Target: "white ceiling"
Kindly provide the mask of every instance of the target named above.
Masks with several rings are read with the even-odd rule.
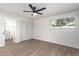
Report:
[[[39,3],[31,4],[37,7],[37,9],[39,9],[43,7],[47,7],[45,8],[47,9],[39,12],[43,13],[43,15],[39,15],[39,14],[36,16],[31,16],[32,13],[30,13],[26,12],[28,13],[25,12],[24,14],[23,10],[31,10],[27,3],[0,3],[0,10],[13,14],[19,15],[25,17],[33,18],[34,19],[44,17],[51,15],[53,15],[59,13],[70,11],[79,9],[79,4],[77,3]]]

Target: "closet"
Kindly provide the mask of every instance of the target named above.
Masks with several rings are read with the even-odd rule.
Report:
[[[21,21],[20,24],[20,33],[21,41],[32,39],[32,22],[25,22]]]

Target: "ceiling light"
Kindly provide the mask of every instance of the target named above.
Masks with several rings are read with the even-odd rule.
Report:
[[[36,16],[37,14],[38,13],[33,13],[32,16]]]

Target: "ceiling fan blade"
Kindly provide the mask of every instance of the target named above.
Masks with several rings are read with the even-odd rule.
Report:
[[[41,11],[47,8],[42,8],[36,11]]]
[[[39,13],[37,14],[43,15],[43,13],[36,12]]]
[[[25,10],[22,12],[34,12],[32,11],[25,11]]]
[[[29,5],[32,10],[34,10],[34,8],[30,3]]]

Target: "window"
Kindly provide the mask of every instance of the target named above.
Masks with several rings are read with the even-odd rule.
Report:
[[[64,18],[53,20],[51,22],[51,27],[54,28],[75,28],[75,17],[72,17],[68,18]]]

